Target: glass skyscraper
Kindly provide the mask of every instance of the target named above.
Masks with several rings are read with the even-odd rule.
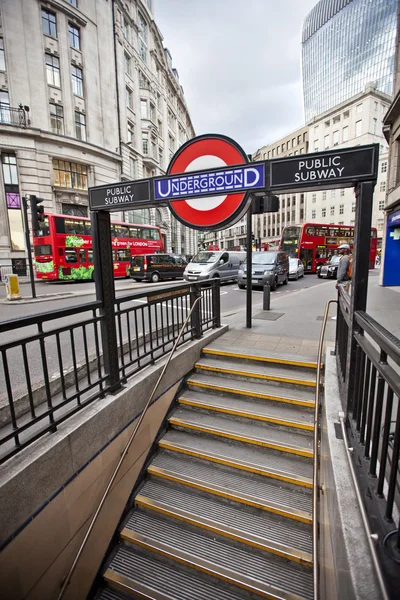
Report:
[[[308,15],[303,23],[302,42],[302,59],[304,106],[306,123],[310,122],[313,117],[320,114],[364,90],[366,83],[375,82],[379,90],[389,95],[392,94],[394,68],[397,13],[398,0],[320,0]]]

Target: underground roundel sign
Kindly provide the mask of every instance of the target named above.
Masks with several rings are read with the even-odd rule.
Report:
[[[177,219],[188,227],[199,230],[220,230],[238,221],[247,210],[250,199],[249,192],[259,175],[256,168],[251,168],[247,156],[241,147],[231,139],[217,134],[209,134],[194,138],[183,145],[173,157],[167,171],[167,176],[155,182],[155,200],[168,199],[170,210]]]

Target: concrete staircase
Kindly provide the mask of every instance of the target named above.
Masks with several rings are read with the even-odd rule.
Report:
[[[250,598],[265,598],[294,600],[313,599],[312,557],[312,500],[313,414],[316,372],[316,363],[311,360],[268,355],[263,351],[233,352],[214,345],[205,349],[168,419],[167,429],[159,441],[143,482],[135,498],[135,507],[125,520],[119,535],[119,541],[107,560],[103,576],[103,587],[96,595],[96,600],[113,600],[134,597],[162,600],[230,600]]]

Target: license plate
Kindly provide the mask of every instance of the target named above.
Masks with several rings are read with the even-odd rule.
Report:
[[[255,285],[258,284],[258,280],[253,279],[251,282],[253,282],[251,283]]]
[[[188,276],[187,279],[190,280],[197,280],[197,277],[192,276]]]
[[[134,271],[136,272],[140,270],[140,268],[138,267],[134,267],[133,270]]]

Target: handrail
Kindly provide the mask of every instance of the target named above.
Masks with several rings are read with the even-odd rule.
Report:
[[[375,546],[373,542],[376,538],[378,534],[372,534],[368,521],[367,515],[359,488],[356,475],[351,457],[353,449],[349,444],[347,432],[345,425],[344,412],[340,411],[338,415],[339,421],[340,421],[343,438],[346,448],[346,454],[351,474],[362,519],[365,530],[368,543],[371,552],[373,565],[374,565],[375,572],[382,595],[382,600],[389,600],[379,563]]]
[[[355,319],[357,323],[379,346],[397,365],[400,365],[400,340],[369,315],[363,311],[355,311]]]
[[[314,590],[313,594],[314,600],[319,600],[319,583],[318,560],[318,494],[319,490],[318,477],[318,444],[319,438],[318,434],[319,416],[319,408],[321,369],[323,346],[326,327],[330,305],[339,302],[336,300],[329,300],[326,306],[319,342],[317,360],[317,372],[315,394],[314,427],[314,438],[313,442],[314,448],[313,473],[313,524],[312,528],[313,546],[313,572]]]
[[[201,301],[202,296],[199,296],[194,302],[184,322],[177,338],[166,362],[161,372],[146,404],[128,441],[117,464],[105,491],[94,514],[88,529],[76,555],[71,567],[64,581],[60,592],[56,600],[62,600],[88,540],[92,532],[96,522],[118,473],[140,426],[153,399],[157,389],[168,367],[174,353],[181,338],[185,328],[197,303]]]

